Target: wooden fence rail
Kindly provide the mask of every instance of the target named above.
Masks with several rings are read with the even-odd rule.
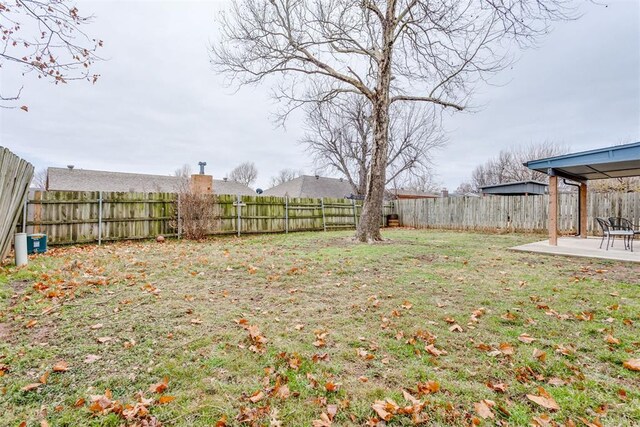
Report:
[[[453,197],[433,199],[399,200],[395,202],[401,225],[411,227],[474,230],[491,230],[504,229],[529,232],[546,232],[548,216],[548,196],[488,196],[484,197]],[[621,216],[630,219],[635,225],[640,225],[640,193],[588,193],[588,232],[592,234],[600,232],[595,217]],[[575,233],[578,222],[578,195],[571,194],[560,194],[558,226],[562,233]]]
[[[50,244],[67,244],[151,238],[158,235],[178,236],[178,194],[168,193],[140,193],[37,191],[31,193],[27,205],[27,232],[32,233],[46,233]],[[362,202],[349,199],[287,198],[264,196],[215,195],[217,218],[216,227],[210,234],[248,234],[330,230],[355,228],[361,212]],[[394,213],[394,203],[385,203],[384,215]]]

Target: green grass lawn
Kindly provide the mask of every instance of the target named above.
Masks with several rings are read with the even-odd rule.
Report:
[[[222,426],[243,425],[267,426],[456,425],[634,425],[640,424],[640,372],[632,369],[640,354],[640,265],[510,252],[507,248],[540,239],[536,236],[397,230],[383,233],[387,241],[370,246],[351,241],[352,232],[307,233],[236,238],[218,238],[203,242],[169,241],[58,248],[32,259],[28,268],[0,270],[0,421],[1,425],[98,426],[141,425]]]

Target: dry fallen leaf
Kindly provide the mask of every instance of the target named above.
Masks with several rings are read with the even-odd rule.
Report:
[[[640,371],[640,359],[629,359],[623,363],[623,366],[628,369],[634,371]]]
[[[534,348],[532,356],[537,359],[541,362],[544,362],[546,359],[546,352],[543,351],[536,348]]]
[[[386,408],[387,407],[386,402],[382,401],[376,401],[372,406],[372,408],[381,419],[385,421],[389,421],[392,418],[393,414],[387,411]]]
[[[502,343],[500,343],[499,348],[500,352],[505,355],[513,355],[514,353],[514,348],[511,344],[504,342]]]
[[[260,390],[259,390],[255,392],[249,397],[249,399],[252,403],[256,403],[260,401],[265,397],[264,393]]]
[[[610,334],[607,334],[605,338],[605,341],[610,344],[615,345],[619,345],[621,341],[620,340],[620,339],[614,337]]]
[[[56,372],[63,372],[68,371],[69,367],[67,362],[63,360],[59,361],[53,366],[53,371]]]
[[[476,412],[481,418],[485,419],[489,418],[493,419],[495,416],[491,409],[491,408],[495,403],[486,399],[479,402],[474,403],[474,408]]]
[[[549,393],[541,387],[538,387],[538,391],[539,395],[527,394],[526,396],[528,399],[541,406],[552,411],[556,411],[560,409],[559,405],[557,403]]]
[[[450,327],[449,326],[449,331],[452,332],[463,332],[463,330],[461,326],[457,324],[455,324]]]
[[[518,340],[524,343],[526,343],[528,344],[533,342],[537,340],[526,333],[522,333],[518,338]]]
[[[86,356],[84,360],[84,363],[92,363],[102,358],[100,356],[92,354],[90,354]]]
[[[167,391],[169,379],[165,376],[163,379],[163,381],[152,385],[149,387],[149,391],[155,393],[163,393],[166,389]]]
[[[158,403],[161,404],[166,404],[171,402],[176,399],[175,398],[174,396],[167,395],[163,395],[158,399]]]
[[[104,326],[103,325],[102,323],[98,323],[93,325],[92,326],[91,324],[90,329],[95,330],[100,329]]]
[[[26,392],[35,390],[39,388],[42,384],[43,383],[32,383],[23,387],[21,390]]]
[[[314,420],[312,422],[312,426],[315,427],[330,427],[332,426],[332,422],[328,414],[324,413],[322,413],[320,417],[320,419]]]

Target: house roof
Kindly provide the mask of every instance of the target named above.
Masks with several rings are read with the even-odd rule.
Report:
[[[634,143],[609,147],[535,160],[523,164],[529,168],[549,175],[553,175],[577,181],[583,181],[597,179],[618,178],[636,176],[640,176],[640,141]]]
[[[263,195],[268,196],[303,198],[320,198],[324,197],[337,198],[344,198],[351,197],[355,192],[348,180],[316,176],[303,175],[296,178],[271,188],[264,191]]]
[[[510,195],[523,195],[527,194],[536,195],[544,195],[548,184],[537,181],[529,180],[527,181],[522,181],[503,183],[484,186],[480,187],[483,194]]]
[[[394,188],[387,191],[397,197],[401,197],[424,198],[438,198],[442,195],[413,189]]]
[[[119,192],[178,192],[180,177],[171,176],[103,171],[81,169],[57,168],[50,167],[47,171],[47,189],[62,191],[96,191]],[[254,191],[242,184],[233,181],[213,180],[213,189],[216,194],[224,194],[257,195]]]

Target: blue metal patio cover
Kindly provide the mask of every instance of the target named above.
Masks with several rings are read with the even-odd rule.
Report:
[[[604,148],[529,161],[523,164],[529,168],[553,176],[557,176],[581,182],[588,180],[640,176],[640,142],[632,143]]]

